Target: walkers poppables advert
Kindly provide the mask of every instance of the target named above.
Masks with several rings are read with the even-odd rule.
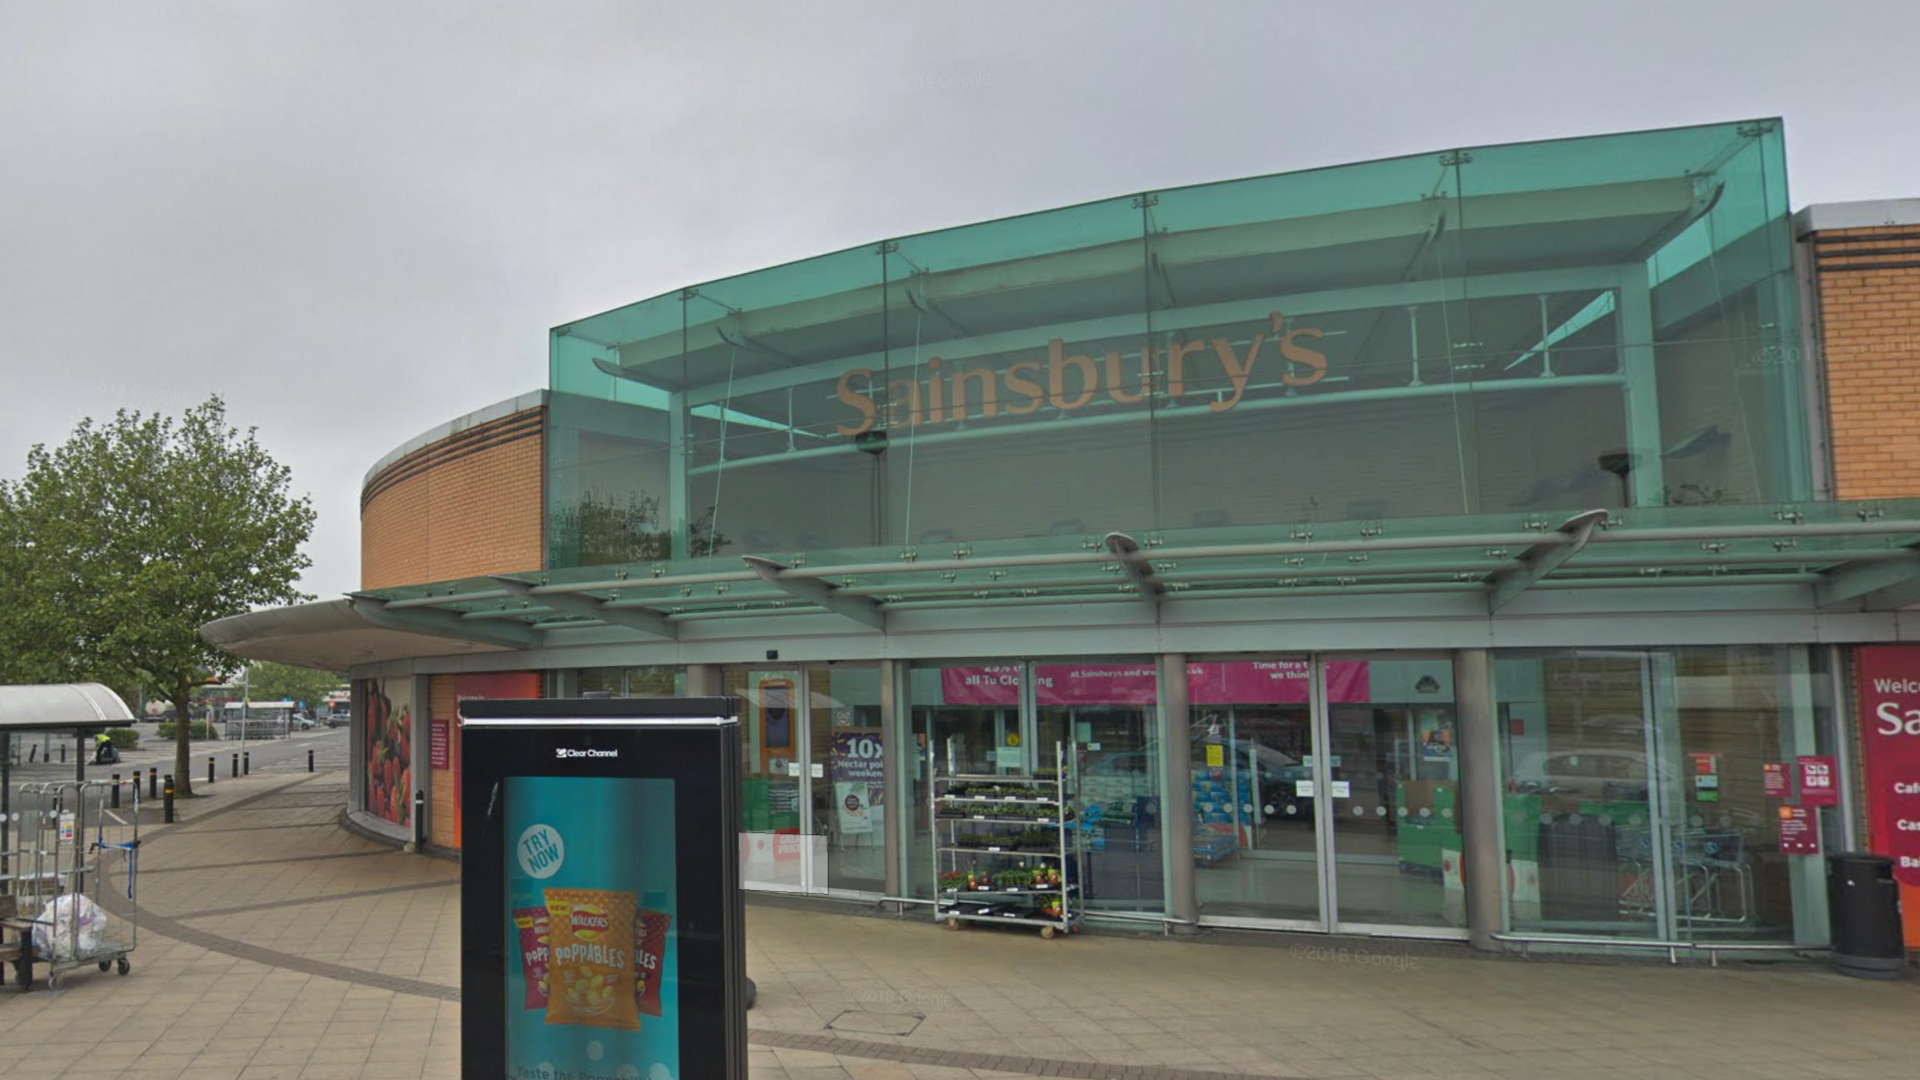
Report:
[[[514,1080],[673,1080],[679,1076],[679,1024],[675,927],[676,879],[674,781],[665,779],[512,777],[507,781],[505,838],[512,847],[505,864],[510,1001],[520,1006],[508,1014],[506,1076]]]

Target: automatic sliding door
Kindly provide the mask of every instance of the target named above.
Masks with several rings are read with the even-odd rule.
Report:
[[[1302,657],[1250,660],[1197,661],[1189,664],[1191,795],[1193,801],[1195,880],[1201,917],[1216,922],[1251,921],[1313,929],[1324,928],[1318,831],[1322,816],[1312,769],[1315,751],[1315,727],[1310,689],[1311,663]]]
[[[1461,928],[1465,926],[1457,741],[1450,656],[1388,656],[1326,659],[1316,663],[1326,715],[1324,808],[1336,928],[1363,926]]]

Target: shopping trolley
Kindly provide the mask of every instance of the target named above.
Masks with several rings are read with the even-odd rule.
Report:
[[[121,976],[131,971],[128,956],[137,945],[138,785],[131,786],[132,801],[123,809],[110,806],[111,783],[68,782],[23,785],[20,789],[19,847],[7,853],[8,870],[3,876],[15,909],[13,923],[30,929],[22,948],[31,947],[32,959],[48,964],[47,987],[58,990],[65,973],[93,964],[103,973],[116,965]],[[21,981],[29,982],[32,968],[25,966]]]

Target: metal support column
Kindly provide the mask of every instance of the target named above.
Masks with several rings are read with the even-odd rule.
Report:
[[[880,717],[884,799],[888,811],[882,814],[885,876],[884,896],[903,896],[909,885],[901,857],[908,839],[902,830],[910,830],[915,819],[908,791],[907,771],[913,759],[909,709],[903,708],[900,680],[906,664],[893,660],[882,660],[879,668]]]
[[[1185,654],[1166,654],[1159,656],[1160,740],[1164,770],[1161,780],[1162,848],[1165,860],[1166,914],[1173,919],[1176,930],[1194,925],[1198,915],[1195,862],[1193,855],[1193,814],[1191,752],[1191,713]]]
[[[669,394],[668,425],[668,472],[667,511],[671,557],[676,560],[690,557],[688,529],[690,520],[688,510],[690,497],[689,484],[689,404],[685,391]]]
[[[1453,680],[1459,742],[1459,809],[1466,908],[1470,946],[1481,951],[1499,951],[1503,947],[1494,938],[1506,925],[1506,875],[1503,845],[1496,706],[1493,698],[1491,655],[1486,649],[1456,650],[1453,659]]]
[[[1660,506],[1665,504],[1664,447],[1659,410],[1654,321],[1650,290],[1644,265],[1632,264],[1621,268],[1618,306],[1622,371],[1625,379],[1624,402],[1629,446],[1624,464],[1627,487],[1627,506]]]
[[[1833,749],[1838,779],[1842,851],[1861,851],[1858,823],[1856,794],[1860,780],[1855,764],[1860,736],[1859,720],[1851,706],[1848,690],[1851,672],[1858,670],[1851,665],[1852,654],[1840,645],[1829,645],[1827,660],[1827,677],[1829,682]]]

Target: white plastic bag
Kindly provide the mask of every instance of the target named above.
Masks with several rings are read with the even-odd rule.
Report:
[[[35,954],[42,958],[65,961],[95,953],[108,924],[108,916],[84,895],[62,895],[41,908],[33,932]]]

